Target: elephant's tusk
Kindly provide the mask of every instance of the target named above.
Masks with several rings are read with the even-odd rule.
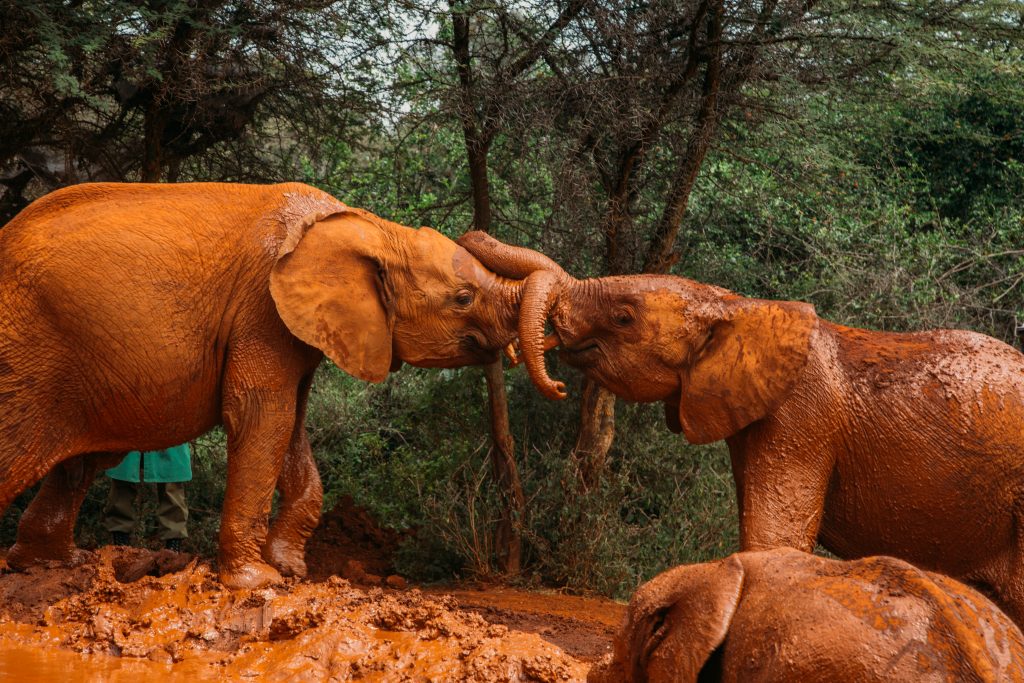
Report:
[[[515,340],[509,343],[503,350],[510,363],[510,367],[516,367],[521,361],[520,351],[519,350],[517,341]]]
[[[515,367],[522,363],[522,356],[517,338],[510,343],[502,350],[510,363],[510,367]],[[543,344],[543,351],[546,352],[555,348],[561,344],[561,340],[557,334],[553,332],[545,336]]]

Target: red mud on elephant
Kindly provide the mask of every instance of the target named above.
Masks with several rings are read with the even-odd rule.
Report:
[[[23,491],[46,475],[38,494],[20,518],[17,540],[6,556],[11,568],[82,559],[72,537],[78,509],[95,473],[119,461],[128,450],[163,450],[223,424],[228,440],[227,484],[221,517],[218,568],[222,582],[236,588],[255,588],[304,575],[303,545],[318,522],[323,492],[305,429],[306,405],[314,372],[325,356],[354,378],[379,383],[404,363],[424,367],[454,367],[491,362],[512,340],[522,284],[489,273],[466,251],[433,229],[405,227],[346,204],[314,188],[296,183],[263,186],[213,183],[153,184],[100,183],[64,188],[35,201],[0,231],[0,514]],[[268,520],[275,489],[281,497],[277,515]]]
[[[892,555],[929,571],[941,572],[986,591],[1021,626],[1024,621],[1024,354],[997,339],[970,331],[941,329],[899,334],[853,328],[820,318],[809,303],[748,298],[715,286],[671,275],[630,275],[577,280],[541,254],[500,243],[484,233],[468,233],[458,241],[497,274],[526,277],[520,309],[519,340],[524,361],[537,388],[551,399],[564,397],[564,385],[550,377],[544,364],[545,324],[550,322],[559,341],[561,359],[616,395],[630,401],[663,403],[667,427],[696,445],[724,440],[729,450],[737,498],[741,551],[791,547],[811,553],[817,543],[841,558]]]

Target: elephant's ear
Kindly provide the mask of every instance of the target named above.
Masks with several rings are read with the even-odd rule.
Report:
[[[695,681],[715,650],[724,642],[741,596],[745,570],[738,557],[734,555],[717,562],[676,567],[659,575],[640,588],[631,600],[626,625],[614,642],[615,658],[630,681]]]
[[[804,303],[756,300],[737,297],[725,302],[724,316],[710,326],[708,339],[681,373],[681,393],[678,407],[679,425],[690,443],[701,444],[723,439],[769,414],[782,403],[794,387],[808,358],[811,337],[819,322],[812,305]]]
[[[392,368],[392,322],[389,309],[391,298],[385,271],[379,259],[381,243],[380,228],[358,211],[344,211],[325,218],[318,216],[301,218],[303,225],[290,227],[270,276],[270,290],[280,316],[292,334],[308,344],[321,350],[337,365],[349,374],[366,381],[381,382]]]

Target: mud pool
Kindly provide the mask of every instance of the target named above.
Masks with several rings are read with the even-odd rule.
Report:
[[[324,681],[328,680],[583,681],[592,663],[609,651],[611,639],[626,607],[613,601],[497,587],[415,588],[389,571],[386,549],[393,540],[352,507],[328,514],[309,545],[310,580],[292,580],[270,589],[231,591],[222,587],[210,562],[183,554],[107,546],[97,550],[92,560],[76,567],[38,566],[24,572],[0,572],[0,680],[36,681],[239,680]]]

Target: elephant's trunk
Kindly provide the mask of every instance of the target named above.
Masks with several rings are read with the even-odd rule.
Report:
[[[564,383],[549,378],[544,362],[544,352],[558,345],[559,341],[556,334],[545,336],[544,328],[562,285],[573,280],[556,262],[544,255],[531,249],[506,245],[482,231],[471,231],[460,237],[457,242],[497,275],[520,280],[525,279],[519,311],[519,342],[521,353],[531,379],[542,394],[551,399],[565,399]],[[515,359],[515,352],[508,354]]]
[[[525,363],[531,379],[539,391],[549,399],[564,399],[566,396],[564,382],[550,379],[544,361],[544,352],[551,342],[546,343],[544,331],[545,325],[564,283],[569,279],[563,272],[557,273],[546,270],[536,270],[526,278],[519,318],[519,341]]]
[[[503,276],[515,279],[524,279],[534,272],[540,270],[551,271],[565,277],[564,271],[558,264],[548,257],[536,251],[522,247],[510,246],[499,241],[482,231],[471,231],[461,236],[457,243],[471,253],[493,272]]]
[[[519,312],[526,283],[522,280],[513,280],[497,274],[495,278],[495,284],[489,293],[489,297],[495,302],[495,328],[498,332],[494,340],[502,346],[512,345],[518,332],[517,328]]]

